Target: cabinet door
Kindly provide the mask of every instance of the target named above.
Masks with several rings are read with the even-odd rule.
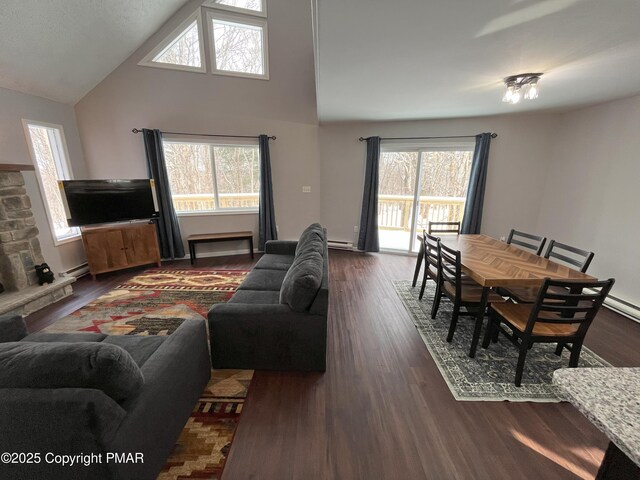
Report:
[[[129,264],[133,265],[151,263],[158,261],[158,255],[156,233],[154,225],[146,224],[138,227],[122,229],[123,234],[126,254]]]
[[[128,264],[123,236],[120,230],[108,230],[104,231],[88,232],[84,234],[84,239],[89,266],[92,273],[108,271],[120,268],[125,268]]]

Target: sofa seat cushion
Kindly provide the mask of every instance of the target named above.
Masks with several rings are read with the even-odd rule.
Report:
[[[137,394],[144,382],[142,373],[131,356],[123,349],[115,345],[98,342],[78,342],[74,343],[54,342],[21,342],[0,343],[0,388],[89,388],[101,390],[116,401],[122,401]]]
[[[55,333],[38,332],[26,336],[21,340],[28,342],[64,342],[68,343],[83,342],[101,342],[108,336],[104,334],[85,332]]]
[[[128,335],[110,335],[102,342],[119,346],[127,352],[133,359],[138,366],[138,367],[142,367],[147,360],[160,346],[166,339],[166,336],[150,335],[151,336]]]
[[[314,251],[310,251],[300,255],[296,255],[296,259],[287,273],[282,285],[280,293],[280,303],[287,304],[293,311],[300,312],[308,311],[316,296],[322,282],[323,276],[323,256],[319,253]]]
[[[231,299],[227,303],[259,304],[280,304],[280,291],[252,290],[237,290]]]
[[[248,290],[264,290],[279,291],[281,287],[287,271],[282,270],[264,269],[253,269],[240,286],[239,289]]]
[[[254,267],[254,269],[288,270],[291,266],[294,260],[294,255],[274,254],[266,254],[260,258]]]

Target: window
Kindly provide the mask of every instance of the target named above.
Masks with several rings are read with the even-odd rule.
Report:
[[[201,18],[200,11],[197,11],[184,22],[142,60],[139,65],[200,72],[206,71],[202,56],[202,37]]]
[[[247,76],[257,78],[268,78],[267,43],[267,25],[265,20],[258,19],[216,12],[208,12],[207,17],[211,40],[211,58],[212,72],[226,75]]]
[[[72,173],[69,165],[66,145],[62,126],[29,121],[23,121],[37,177],[44,201],[46,211],[56,245],[65,241],[78,238],[80,234],[78,227],[69,227],[60,189],[57,181],[72,179]]]
[[[179,214],[192,214],[218,212],[257,212],[259,201],[260,175],[259,164],[259,150],[256,144],[186,142],[177,140],[164,140],[165,158],[174,207]]]
[[[203,6],[245,13],[262,16],[266,16],[266,6],[264,0],[208,0],[203,3]]]
[[[419,245],[415,240],[416,233],[428,229],[428,221],[462,221],[472,162],[473,144],[444,145],[440,144],[428,145],[391,145],[384,148],[380,155],[378,217],[380,248],[388,250],[418,251]]]

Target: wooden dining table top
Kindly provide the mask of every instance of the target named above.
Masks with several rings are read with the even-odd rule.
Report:
[[[593,277],[558,263],[504,242],[485,235],[461,234],[441,237],[441,241],[445,246],[461,251],[461,262],[464,272],[483,287],[512,286],[540,286],[546,277],[556,280],[593,281]]]

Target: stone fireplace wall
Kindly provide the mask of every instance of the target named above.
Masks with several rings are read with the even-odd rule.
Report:
[[[1,171],[0,176],[0,280],[7,291],[16,291],[38,283],[34,266],[44,262],[39,241],[37,237],[38,233],[31,207],[31,202],[26,192],[24,179],[21,173],[17,171]]]

